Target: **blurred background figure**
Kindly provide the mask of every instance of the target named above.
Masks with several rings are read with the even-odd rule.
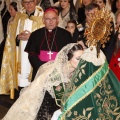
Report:
[[[111,12],[112,8],[111,9],[112,5],[112,2],[109,0],[95,0],[95,4],[96,2],[100,7],[100,9],[104,7],[108,10],[110,10]]]
[[[111,10],[111,6],[108,2],[108,0],[95,0],[95,3],[99,5],[100,9],[106,8],[104,9],[110,10],[111,14],[111,16],[113,20],[114,28],[115,26],[115,16]]]
[[[5,27],[6,31],[4,34],[4,39],[1,44],[0,51],[0,70],[1,68],[2,60],[3,56],[3,52],[4,48],[7,35],[9,35],[9,34],[11,30],[11,26],[14,19],[18,11],[19,10],[20,10],[17,3],[15,2],[11,2],[8,8],[9,8],[9,12],[11,17],[10,18],[7,23],[7,27],[6,29]]]
[[[67,23],[66,30],[70,32],[72,36],[74,42],[76,43],[76,42],[82,45],[82,46],[85,50],[87,48],[84,43],[83,40],[83,36],[80,35],[80,33],[79,29],[75,20],[69,20]]]
[[[100,9],[101,9],[106,6],[106,0],[95,0],[95,3],[99,5]]]
[[[72,36],[74,42],[78,42],[77,41],[79,37],[79,32],[77,28],[77,24],[76,21],[71,19],[71,21],[70,19],[67,23],[66,30],[70,32]]]
[[[120,0],[115,0],[115,8],[114,13],[118,13],[116,12],[120,10]]]
[[[76,12],[78,12],[78,10],[81,6],[81,0],[70,0],[73,1],[74,7],[75,5]],[[54,6],[59,7],[59,1],[61,0],[56,0],[58,1],[54,3]]]
[[[84,0],[82,1],[82,5],[78,10],[78,23],[80,24],[84,22],[86,18],[85,13],[85,6],[90,5],[88,4],[92,3],[92,0]]]
[[[2,8],[1,14],[3,27],[4,37],[6,36],[7,27],[8,21],[10,18],[9,9],[10,1],[8,0],[2,0],[4,3],[3,10]]]
[[[118,11],[118,13],[116,15],[116,24],[117,30],[115,34],[113,44],[112,43],[114,50],[112,54],[112,57],[110,63],[109,67],[110,65],[110,67],[117,77],[120,82],[120,11]]]
[[[77,13],[78,11],[78,10],[81,6],[81,0],[73,0],[73,3],[75,7],[76,11]]]
[[[59,22],[58,26],[64,28],[66,27],[68,21],[72,19],[75,19],[73,20],[77,21],[77,15],[75,7],[72,0],[60,0],[59,5],[60,3],[59,12]]]
[[[3,28],[1,16],[1,11],[3,10],[4,6],[4,0],[0,1],[0,45],[4,38],[3,29]]]
[[[7,25],[7,34],[9,34],[10,26],[12,23],[17,13],[20,9],[18,8],[18,4],[15,2],[11,2],[9,6],[9,12],[11,17],[10,18]]]
[[[49,7],[53,6],[54,4],[53,0],[37,0],[37,3],[36,4],[41,7],[42,7],[42,8],[45,12],[45,8],[46,9]]]
[[[5,41],[4,43],[4,38],[3,25],[1,15],[1,11],[3,10],[4,6],[4,0],[0,1],[0,70],[1,68],[2,57]]]
[[[16,2],[17,4],[17,8],[19,9],[23,8],[22,7],[21,1],[23,0],[2,0],[4,3],[3,9],[2,9],[1,13],[3,26],[4,36],[6,36],[7,28],[8,20],[9,20],[11,16],[9,12],[9,6],[11,2]]]

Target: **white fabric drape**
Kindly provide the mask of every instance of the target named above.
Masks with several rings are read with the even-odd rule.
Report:
[[[77,43],[71,43],[64,47],[57,55],[55,61],[51,61],[47,63],[46,63],[40,67],[38,71],[34,81],[27,87],[22,90],[18,99],[9,110],[8,112],[2,120],[35,120],[36,117],[39,109],[41,105],[44,98],[45,91],[47,90],[54,99],[54,95],[53,86],[57,86],[58,85],[62,82],[68,82],[69,80],[67,77],[67,72],[68,70],[63,71],[63,69],[65,65],[68,60],[67,54],[70,48],[71,48]]]

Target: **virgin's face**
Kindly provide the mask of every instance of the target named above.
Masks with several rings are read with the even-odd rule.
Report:
[[[83,5],[85,5],[85,6],[90,4],[92,1],[93,0],[83,0]]]
[[[67,26],[66,30],[68,30],[72,35],[74,33],[75,29],[75,24],[73,23],[68,23]]]
[[[17,12],[17,10],[16,12],[12,5],[10,5],[9,8],[9,12],[11,16],[11,17],[15,17],[15,16]]]
[[[116,6],[117,10],[120,10],[120,0],[117,0],[116,2]]]
[[[68,6],[69,8],[69,0],[60,0],[60,4],[63,9],[67,8]]]
[[[104,4],[103,0],[95,0],[96,4],[98,4],[100,8],[100,9],[104,7],[105,6],[105,2]]]
[[[73,68],[77,68],[78,64],[80,60],[81,55],[83,54],[83,50],[77,50],[79,51],[75,51],[71,60],[69,61],[71,65]]]

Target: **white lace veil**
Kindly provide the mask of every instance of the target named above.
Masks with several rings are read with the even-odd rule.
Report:
[[[67,54],[68,52],[76,43],[71,43],[64,47],[57,55],[55,61],[52,61],[45,64],[40,67],[38,71],[34,81],[27,87],[23,89],[19,98],[18,99],[9,110],[8,112],[3,119],[4,120],[35,120],[36,116],[44,98],[44,96],[46,89],[54,98],[54,93],[52,87],[54,84],[55,86],[67,80],[64,75],[67,74],[63,72],[63,68],[65,64],[68,60]]]

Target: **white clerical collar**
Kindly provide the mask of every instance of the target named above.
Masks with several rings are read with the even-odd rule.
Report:
[[[51,30],[44,28],[49,32],[55,32],[57,28],[57,27]]]
[[[50,32],[52,32],[52,30],[47,30]]]

